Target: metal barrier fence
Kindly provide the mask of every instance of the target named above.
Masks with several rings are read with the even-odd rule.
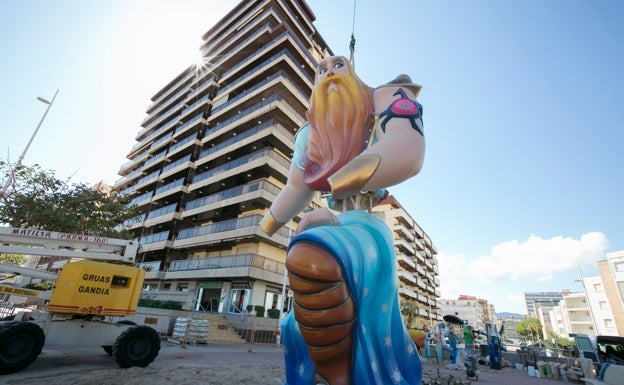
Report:
[[[172,342],[185,343],[226,343],[249,344],[250,348],[254,344],[279,344],[278,320],[264,317],[257,317],[246,314],[237,314],[191,311],[181,311],[139,307],[136,315],[125,317],[110,317],[110,322],[117,322],[123,319],[132,321],[138,324],[143,324],[153,327],[160,334],[162,338]],[[194,329],[193,325],[203,325],[207,323],[199,321],[208,321],[205,329],[198,330],[199,326]]]
[[[264,317],[257,317],[246,314],[236,314],[205,312],[185,311],[139,307],[134,315],[123,317],[105,317],[107,322],[131,321],[137,324],[150,326],[156,330],[163,340],[182,343],[227,343],[248,344],[251,350],[254,344],[280,344],[278,320]],[[20,311],[31,311],[35,313],[42,312],[34,307],[20,307],[11,303],[0,302],[0,318],[10,317]],[[45,316],[45,313],[35,317]],[[201,330],[197,325],[201,325]]]

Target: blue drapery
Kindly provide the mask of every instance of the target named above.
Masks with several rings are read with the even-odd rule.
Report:
[[[341,226],[323,226],[306,230],[292,239],[290,246],[300,242],[312,243],[323,247],[335,257],[341,266],[356,307],[357,318],[354,330],[353,361],[351,373],[352,383],[359,385],[421,385],[422,369],[417,347],[410,337],[401,317],[398,296],[398,287],[395,255],[392,234],[384,222],[363,211],[355,210],[338,215]],[[309,357],[306,345],[301,336],[293,312],[288,315],[281,326],[285,352],[286,385],[314,385],[314,366]]]

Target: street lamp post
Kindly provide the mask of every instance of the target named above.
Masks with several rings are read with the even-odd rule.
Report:
[[[26,146],[18,159],[16,163],[16,167],[20,166],[28,150],[39,130],[59,91],[58,89],[57,89],[51,101],[49,101],[41,97],[37,97],[37,100],[48,105],[44,113],[35,130],[29,140]],[[5,196],[8,189],[14,178],[13,172],[11,172],[2,190],[2,196]]]

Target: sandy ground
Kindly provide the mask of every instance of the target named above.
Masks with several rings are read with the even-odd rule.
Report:
[[[148,367],[121,369],[100,347],[74,348],[69,347],[49,348],[45,347],[38,359],[25,369],[17,373],[0,376],[0,384],[13,385],[164,385],[224,385],[243,384],[278,385],[285,379],[282,349],[274,346],[255,345],[249,353],[249,345],[206,345],[188,346],[185,350],[175,344],[163,342],[159,355]]]
[[[163,341],[158,357],[147,368],[136,368],[122,369],[99,347],[45,347],[38,359],[25,369],[17,373],[0,376],[0,385],[176,385],[280,385],[285,379],[282,348],[272,345],[255,345],[250,349],[249,345],[208,344],[190,345],[185,349],[176,344]],[[441,374],[446,381],[436,383],[460,383],[448,381],[450,375],[464,384],[513,385],[554,385],[564,383],[554,379],[528,377],[525,370],[505,369],[501,371],[491,371],[482,365],[478,380],[466,379],[465,370],[450,370],[446,364],[438,364],[433,360],[424,360],[423,365],[423,381],[430,380]]]

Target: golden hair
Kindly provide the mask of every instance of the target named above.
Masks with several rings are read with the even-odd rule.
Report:
[[[335,74],[326,77],[316,84],[312,92],[307,118],[310,123],[307,151],[312,166],[307,168],[304,177],[306,182],[311,188],[324,191],[328,189],[326,179],[365,149],[371,137],[374,121],[373,89],[364,84],[355,73],[350,63],[345,58],[350,74]]]

